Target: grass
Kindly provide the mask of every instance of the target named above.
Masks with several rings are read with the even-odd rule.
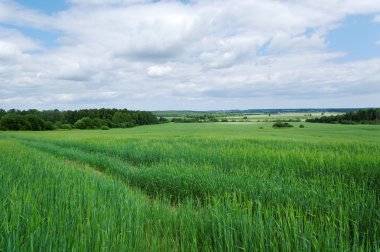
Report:
[[[84,251],[321,251],[377,251],[380,247],[380,127],[375,125],[344,125],[306,124],[304,129],[297,128],[299,123],[291,123],[296,127],[287,129],[272,129],[272,123],[211,124],[170,124],[123,129],[80,131],[26,132],[0,132],[0,251]]]

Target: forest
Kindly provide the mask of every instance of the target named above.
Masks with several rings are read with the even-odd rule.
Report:
[[[157,117],[150,112],[144,111],[135,111],[124,109],[93,109],[71,110],[63,111],[57,110],[45,110],[41,111],[33,109],[27,110],[19,110],[13,109],[6,111],[0,108],[0,130],[16,130],[35,131],[61,129],[70,129],[74,128],[81,129],[98,129],[121,128],[128,128],[140,125],[147,125],[160,123]]]
[[[340,115],[328,116],[323,116],[319,118],[309,119],[306,120],[306,122],[317,123],[327,123],[354,124],[379,124],[380,122],[380,108],[373,108],[369,109],[363,109],[356,111],[348,112],[344,114]]]

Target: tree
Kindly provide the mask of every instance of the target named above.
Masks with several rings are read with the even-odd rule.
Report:
[[[22,116],[11,113],[12,114],[7,114],[1,118],[0,123],[0,128],[3,130],[16,130],[14,131],[23,130],[27,130],[28,126],[26,121],[25,120]]]
[[[367,109],[365,110],[361,110],[349,112],[342,115],[330,116],[331,117],[323,116],[319,118],[309,119],[305,120],[308,122],[331,123],[353,124],[355,123],[379,123],[380,119],[380,109]]]
[[[112,122],[115,124],[119,124],[124,123],[128,121],[128,116],[124,113],[118,111],[118,112],[115,113],[112,118]]]
[[[288,123],[278,122],[277,122],[271,127],[278,128],[285,128],[292,127],[294,126]]]
[[[90,118],[89,117],[85,117],[77,121],[74,125],[75,128],[80,129],[94,129],[95,127],[94,121]]]
[[[66,126],[76,124],[77,127],[85,129],[90,128],[99,128],[103,126],[112,127],[132,127],[136,125],[155,124],[159,123],[157,117],[150,112],[140,111],[132,111],[125,109],[101,109],[86,109],[70,111],[49,110],[39,111],[35,109],[21,110],[12,109],[7,111],[0,109],[0,120],[5,117],[0,127],[5,130],[43,130],[59,128],[66,124]]]
[[[28,127],[30,127],[26,130],[38,131],[41,131],[45,129],[45,126],[46,122],[39,118],[37,115],[33,114],[30,114],[25,116],[25,119],[28,123]]]
[[[2,109],[0,109],[0,120],[5,114],[6,116],[6,111]]]

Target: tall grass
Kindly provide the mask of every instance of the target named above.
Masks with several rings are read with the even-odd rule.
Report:
[[[80,137],[76,132],[0,134],[0,184],[3,189],[0,193],[0,250],[72,250],[117,251],[121,250],[180,251],[346,251],[374,251],[380,248],[380,143],[360,141],[365,136],[358,136],[354,142],[343,140],[329,132],[317,132],[330,140],[303,139],[287,140],[291,134],[297,137],[297,129],[282,133],[277,130],[273,138],[257,137],[199,136],[203,131],[170,138],[170,133],[160,134],[161,128],[145,127],[145,133],[140,131],[116,131],[81,133]],[[189,126],[177,124],[173,133]],[[332,132],[339,126],[331,125]],[[246,130],[236,126],[235,131]],[[63,139],[59,134],[67,134]]]

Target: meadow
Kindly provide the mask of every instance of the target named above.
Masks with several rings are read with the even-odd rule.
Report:
[[[380,125],[347,125],[295,123],[293,128],[279,129],[272,128],[272,123],[250,123],[172,123],[124,129],[100,130],[64,130],[37,132],[0,132],[0,251],[291,251],[378,251],[380,247]]]

